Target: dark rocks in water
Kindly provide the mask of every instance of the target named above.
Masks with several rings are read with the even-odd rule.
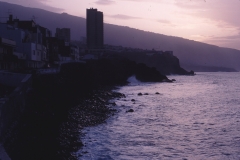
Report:
[[[148,93],[144,93],[144,95],[150,95]]]
[[[132,102],[135,102],[135,99],[131,99]]]
[[[119,93],[121,98],[126,98],[125,94]]]
[[[114,106],[116,106],[116,103],[114,102],[110,102],[107,104],[110,104]]]
[[[154,93],[157,94],[161,94],[158,92]]]
[[[105,100],[99,97],[98,96],[98,100],[101,102],[105,103]]]
[[[117,110],[115,109],[109,109],[109,111],[113,112],[117,112]]]
[[[165,79],[161,82],[172,82],[174,81],[167,79]]]
[[[134,110],[132,109],[130,109],[125,112],[134,112]]]
[[[188,75],[195,75],[194,71],[191,70]]]
[[[174,79],[170,80],[173,81],[177,81]]]
[[[142,93],[138,93],[138,96],[142,96],[143,94]]]

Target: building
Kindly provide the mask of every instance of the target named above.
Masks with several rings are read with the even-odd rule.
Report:
[[[72,43],[66,42],[64,40],[54,37],[50,37],[46,39],[49,45],[49,61],[51,64],[56,62],[59,61],[66,61],[79,60],[79,47],[76,45]]]
[[[70,44],[71,56],[73,60],[77,60],[77,62],[80,58],[80,51],[78,46],[74,44]]]
[[[26,57],[26,67],[33,68],[41,68],[39,67],[43,66],[42,59],[42,49],[41,44],[39,44],[33,41],[32,40],[36,38],[33,33],[32,35],[29,31],[18,28],[16,28],[10,25],[6,24],[0,24],[0,31],[1,29],[0,36],[2,36],[4,39],[5,37],[12,40],[16,42],[16,46],[14,50],[14,51],[17,55],[21,55],[22,53],[22,56]],[[43,54],[47,54],[45,53],[43,53]]]
[[[104,35],[103,18],[103,13],[99,11],[97,11],[97,9],[90,8],[92,9],[87,9],[86,25],[87,33],[87,45],[88,49],[102,49],[104,44]]]
[[[17,58],[14,54],[14,50],[16,46],[16,42],[12,40],[0,37],[0,69],[8,70],[11,69],[15,69],[13,68],[17,67],[18,62]]]
[[[43,49],[47,49],[42,51],[44,52],[43,53],[47,52],[46,53],[46,55],[44,54],[42,56],[42,61],[47,61],[48,63],[49,59],[49,45],[50,45],[47,40],[48,38],[52,37],[52,34],[50,30],[44,27],[40,26],[38,26],[42,34],[42,43]]]
[[[20,59],[25,60],[25,67],[30,68],[39,68],[43,67],[47,62],[48,64],[48,57],[49,57],[47,53],[48,51],[48,45],[46,39],[47,37],[51,37],[51,31],[46,28],[42,27],[38,25],[32,20],[27,21],[23,21],[18,19],[13,19],[11,14],[7,23],[0,23],[0,37],[10,39],[16,42],[16,46],[14,49],[14,55],[15,55]]]
[[[66,42],[70,42],[71,39],[70,28],[65,28],[59,29],[61,28],[56,28],[56,30],[55,37],[59,39],[64,40]]]
[[[59,54],[62,55],[66,52],[65,49],[65,44],[64,40],[61,40],[55,37],[49,37],[47,38],[47,42],[49,45],[49,61],[51,64],[55,62],[55,61],[59,61]]]

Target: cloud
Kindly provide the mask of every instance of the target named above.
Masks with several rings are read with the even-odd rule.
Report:
[[[44,3],[50,1],[48,0],[2,0],[0,1],[5,2],[19,5],[32,8],[39,8],[50,11],[55,12],[61,12],[65,10],[61,8],[59,8],[53,7],[46,4]]]
[[[175,25],[171,22],[167,20],[163,19],[160,19],[156,21],[166,26],[176,27],[176,25]]]
[[[95,2],[96,4],[103,5],[111,5],[115,3],[115,1],[111,0],[99,0]]]
[[[164,1],[170,1],[168,0],[120,0],[122,1],[126,1],[139,2],[155,2],[160,3]]]
[[[171,22],[167,20],[161,19],[162,20],[157,20],[157,22],[165,24],[171,24]]]
[[[118,15],[114,15],[108,16],[116,19],[128,20],[133,19],[143,19],[139,17],[127,16],[129,15],[116,14]]]
[[[219,36],[207,37],[206,36],[204,40],[202,40],[203,42],[216,45],[229,48],[234,48],[240,50],[239,44],[240,42],[240,33],[238,34],[227,36]]]
[[[188,1],[190,0],[186,0],[178,1],[180,0],[175,0],[175,5],[181,9],[182,9],[181,14],[186,14],[193,17],[198,18],[210,19],[210,20],[218,22],[218,21],[222,21],[235,27],[240,26],[240,21],[237,19],[239,19],[240,11],[239,9],[240,1],[233,1],[229,2],[224,0],[206,0],[206,2],[203,0],[194,0]]]
[[[240,33],[237,35],[226,36],[220,37],[214,37],[214,39],[220,39],[231,40],[240,39]]]
[[[203,0],[184,0],[178,1],[180,0],[175,0],[174,4],[179,7],[181,8],[194,10],[199,9],[203,9],[206,4],[207,3]]]

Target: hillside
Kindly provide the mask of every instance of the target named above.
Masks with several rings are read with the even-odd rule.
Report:
[[[194,67],[198,67],[198,70],[205,69],[209,67],[224,68],[233,68],[239,71],[240,69],[240,51],[235,49],[225,48],[220,47],[178,37],[168,36],[162,34],[158,34],[135,29],[127,27],[110,24],[105,24],[104,28],[105,38],[105,44],[116,45],[120,45],[126,47],[139,48],[146,49],[150,49],[154,48],[158,50],[170,50],[174,51],[174,55],[178,57],[182,66],[189,70]],[[34,16],[36,17],[36,21],[41,25],[52,30],[52,33],[55,34],[55,28],[58,27],[62,28],[65,27],[71,28],[71,36],[73,40],[79,40],[86,35],[86,23],[84,18],[79,17],[70,15],[66,13],[58,14],[47,11],[40,9],[32,8],[28,8],[17,5],[7,3],[3,2],[0,2],[0,8],[1,12],[6,14],[9,9],[11,10],[14,17],[25,20],[30,19]],[[7,20],[2,18],[1,23]],[[6,17],[6,15],[1,15],[0,17]]]

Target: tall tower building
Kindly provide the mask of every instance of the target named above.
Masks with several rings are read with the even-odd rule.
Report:
[[[87,21],[86,25],[87,33],[87,45],[89,49],[102,49],[104,44],[104,35],[103,18],[103,13],[99,11],[96,10],[98,9],[89,8],[91,9],[87,9],[87,16],[86,21]]]

